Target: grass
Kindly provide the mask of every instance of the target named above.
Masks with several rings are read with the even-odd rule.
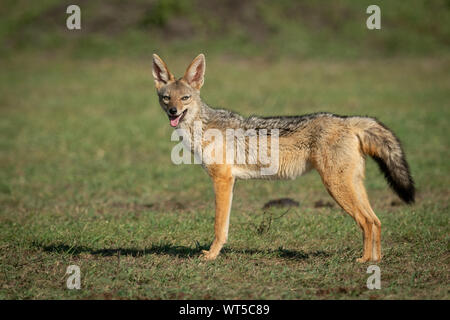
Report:
[[[350,60],[286,59],[273,61],[261,58],[245,59],[227,55],[207,56],[206,84],[202,96],[212,106],[229,108],[245,115],[302,114],[326,110],[340,114],[366,114],[376,117],[394,130],[403,142],[418,189],[417,203],[412,206],[402,205],[388,188],[372,159],[367,161],[367,188],[374,208],[383,224],[381,275],[382,290],[367,290],[367,265],[354,262],[362,253],[362,236],[352,219],[336,206],[316,208],[316,201],[332,202],[315,172],[293,181],[237,181],[231,217],[229,242],[216,262],[204,262],[198,259],[199,251],[208,247],[213,237],[214,205],[211,181],[198,165],[175,166],[170,162],[171,132],[167,119],[158,106],[150,70],[150,58],[115,58],[81,59],[64,54],[26,53],[1,61],[0,86],[0,299],[132,299],[449,299],[449,157],[450,63],[447,57],[384,58]],[[301,203],[287,212],[282,209],[261,210],[265,201],[288,196]],[[72,263],[81,267],[81,290],[67,290],[65,269]],[[176,75],[181,75],[193,55],[163,55]]]
[[[372,0],[336,0],[331,3],[323,3],[311,0],[293,1],[248,0],[244,2],[213,0],[129,0],[125,6],[121,1],[98,1],[78,0],[82,15],[81,21],[82,29],[78,31],[68,31],[65,22],[67,16],[66,9],[72,2],[68,0],[45,0],[30,3],[26,0],[4,0],[0,5],[0,55],[15,55],[17,50],[38,50],[54,51],[69,46],[80,56],[95,57],[99,55],[140,55],[147,54],[150,46],[157,44],[159,53],[170,42],[170,52],[181,52],[191,49],[208,47],[216,53],[230,52],[251,57],[260,52],[276,57],[280,54],[295,57],[322,57],[329,58],[344,57],[348,58],[404,55],[415,56],[446,54],[449,48],[450,28],[448,23],[442,23],[450,19],[449,3],[445,0],[416,0],[402,1],[380,0],[376,3],[381,9],[381,30],[369,31],[366,26],[367,6],[374,4]]]

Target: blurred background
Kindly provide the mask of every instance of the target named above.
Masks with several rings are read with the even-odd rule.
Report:
[[[0,298],[76,298],[233,299],[375,298],[404,299],[423,298],[448,299],[448,271],[450,158],[450,0],[335,0],[331,1],[255,0],[157,0],[111,1],[0,0]],[[200,264],[196,258],[213,240],[214,196],[210,179],[198,165],[174,165],[169,158],[175,142],[169,140],[173,130],[158,103],[151,71],[151,57],[154,52],[162,57],[176,76],[182,76],[190,61],[202,51],[206,56],[206,75],[201,97],[209,104],[248,115],[296,115],[324,111],[343,115],[372,115],[392,129],[402,142],[418,189],[416,206],[404,206],[389,188],[374,162],[367,159],[366,187],[373,207],[383,224],[383,290],[366,290],[366,268],[354,262],[361,252],[361,238],[353,220],[344,214],[329,196],[315,171],[294,181],[239,181],[235,188],[230,224],[230,237],[222,258],[211,264]],[[81,266],[83,290],[67,290],[64,284],[65,267],[71,263]],[[299,202],[299,207],[269,211],[261,209],[268,200],[287,197]],[[66,29],[67,7],[76,3],[81,9],[81,30]],[[375,3],[381,8],[381,30],[368,30],[366,8]]]
[[[69,31],[66,27],[66,8],[74,1],[46,0],[41,1],[13,0],[3,0],[0,5],[0,31],[1,51],[12,54],[18,50],[68,50],[77,56],[122,55],[127,56],[136,55],[147,56],[151,50],[176,54],[201,49],[209,54],[237,54],[251,56],[277,57],[286,55],[298,58],[313,57],[360,57],[404,55],[426,55],[443,53],[448,49],[450,36],[450,2],[445,0],[378,1],[362,0],[342,0],[321,2],[310,0],[297,1],[291,0],[269,1],[212,0],[208,1],[192,0],[168,0],[98,1],[80,0],[75,2],[82,10],[82,31]],[[382,31],[368,32],[365,22],[368,16],[366,9],[371,3],[381,6]]]

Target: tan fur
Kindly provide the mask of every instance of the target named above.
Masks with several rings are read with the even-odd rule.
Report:
[[[390,165],[396,164],[398,168],[393,177],[401,183],[413,183],[406,168],[399,163],[405,159],[398,141],[390,131],[372,118],[362,117],[339,117],[328,114],[319,114],[297,120],[283,119],[253,120],[268,126],[285,128],[287,133],[279,137],[279,165],[277,173],[270,176],[263,176],[257,171],[263,167],[259,160],[254,164],[234,164],[225,162],[226,145],[223,146],[223,164],[202,164],[213,181],[215,196],[215,237],[209,251],[203,251],[203,258],[207,260],[215,259],[227,240],[233,188],[236,179],[264,178],[269,179],[293,179],[313,168],[318,171],[328,192],[335,200],[355,221],[361,229],[363,236],[363,256],[357,260],[361,262],[381,260],[381,224],[370,205],[364,184],[365,155],[376,156],[386,160]],[[191,63],[182,79],[176,80],[159,57],[155,55],[153,72],[162,108],[166,111],[171,107],[176,107],[179,113],[187,111],[186,116],[178,126],[189,131],[193,142],[193,121],[198,120],[204,124],[202,130],[217,129],[225,136],[226,129],[250,126],[254,122],[223,110],[212,110],[201,101],[199,91],[203,84],[205,67],[204,56],[200,55]],[[212,142],[202,140],[200,150],[191,149],[193,153],[200,153]],[[249,144],[249,136],[244,141],[244,151],[250,155]],[[170,94],[170,101],[162,101],[161,96]],[[189,101],[181,101],[181,96],[189,95]],[[270,140],[267,147],[270,151]]]
[[[209,251],[204,250],[203,253],[205,259],[210,260],[215,259],[227,240],[228,235],[229,221],[231,206],[233,185],[235,180],[231,173],[231,167],[227,165],[214,165],[207,167],[207,171],[213,180],[214,190],[216,196],[215,205],[216,209],[215,214],[215,224],[214,228],[215,232],[215,237]]]

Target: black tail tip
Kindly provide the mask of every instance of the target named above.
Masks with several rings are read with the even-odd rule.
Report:
[[[394,191],[405,203],[409,204],[413,204],[415,201],[415,186],[414,181],[410,173],[409,167],[404,156],[401,160],[399,165],[388,167],[385,161],[381,158],[376,156],[372,156],[379,166],[381,171],[384,175],[389,185]]]
[[[395,189],[394,190],[403,201],[407,204],[411,205],[415,203],[415,188],[413,183],[412,183],[406,188],[402,188],[398,186],[395,185],[391,186]]]

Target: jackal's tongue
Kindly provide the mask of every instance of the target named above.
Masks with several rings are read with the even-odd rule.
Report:
[[[176,127],[177,126],[182,115],[181,113],[178,117],[171,119],[170,120],[170,124],[172,127]]]

